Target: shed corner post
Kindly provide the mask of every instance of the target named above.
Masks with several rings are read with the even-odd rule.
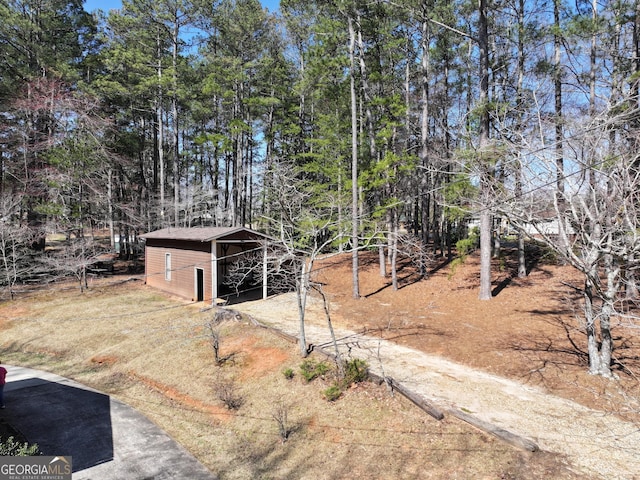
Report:
[[[263,246],[263,299],[267,299],[268,295],[268,276],[267,274],[268,270],[267,251],[267,244],[266,240]]]
[[[149,256],[149,251],[148,246],[145,241],[145,251],[144,255],[145,261],[144,268],[145,272],[144,279],[144,285],[148,284],[149,270],[149,260],[148,262]]]
[[[211,301],[212,305],[216,305],[216,300],[218,297],[218,269],[217,246],[217,241],[212,239],[211,250],[211,276],[212,286],[211,284],[212,297]]]

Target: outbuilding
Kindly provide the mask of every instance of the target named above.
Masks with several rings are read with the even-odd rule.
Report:
[[[220,298],[220,290],[229,265],[243,252],[263,248],[270,239],[266,235],[244,227],[197,227],[193,228],[167,228],[148,233],[141,236],[145,241],[145,280],[147,284],[166,292],[194,301],[217,303]],[[266,273],[263,282],[263,297],[267,296]]]

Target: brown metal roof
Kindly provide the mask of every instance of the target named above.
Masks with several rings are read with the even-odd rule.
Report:
[[[231,239],[238,234],[243,233],[262,238],[269,238],[263,234],[244,227],[194,227],[192,228],[167,228],[147,233],[139,237],[146,239],[160,239],[185,240],[207,242],[225,237]]]

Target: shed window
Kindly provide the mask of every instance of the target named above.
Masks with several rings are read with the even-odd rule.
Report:
[[[171,254],[166,252],[165,257],[165,280],[170,282],[171,278]]]

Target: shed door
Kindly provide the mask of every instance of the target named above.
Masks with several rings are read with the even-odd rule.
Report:
[[[196,291],[196,301],[199,302],[204,301],[204,270],[200,268],[195,268]]]

